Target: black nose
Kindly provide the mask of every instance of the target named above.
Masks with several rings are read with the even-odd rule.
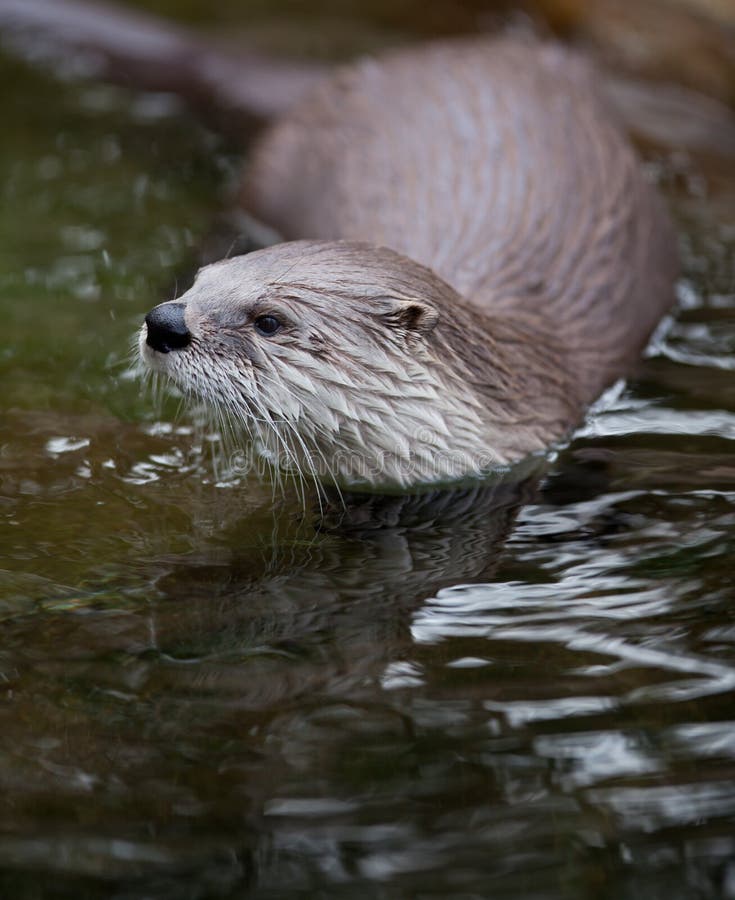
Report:
[[[185,305],[181,303],[173,303],[169,302],[158,305],[149,312],[145,319],[147,329],[146,344],[159,352],[165,353],[185,347],[191,342],[191,335],[185,323],[184,314]]]

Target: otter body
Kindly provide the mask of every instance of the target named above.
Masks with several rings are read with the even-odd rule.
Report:
[[[244,208],[280,232],[286,243],[204,268],[189,293],[150,312],[141,335],[141,355],[149,366],[170,376],[185,391],[208,401],[254,437],[255,447],[278,464],[286,458],[304,474],[350,486],[411,488],[471,476],[515,462],[565,437],[602,390],[629,370],[673,296],[676,262],[673,235],[658,197],[644,179],[638,160],[594,86],[594,74],[586,64],[557,45],[501,38],[458,41],[397,52],[336,71],[264,132],[251,156],[240,196]]]

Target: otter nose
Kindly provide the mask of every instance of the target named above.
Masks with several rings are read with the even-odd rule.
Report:
[[[173,303],[167,302],[154,307],[145,318],[147,329],[146,343],[153,349],[163,353],[185,347],[191,342],[191,335],[185,323],[184,314],[185,305],[181,303]]]

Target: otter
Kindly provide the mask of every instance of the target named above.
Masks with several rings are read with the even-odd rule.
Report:
[[[165,28],[146,17],[64,0],[0,0],[0,24],[42,33],[89,51],[102,75],[183,93],[197,106],[238,111],[250,123],[267,123],[250,153],[238,198],[241,208],[276,232],[282,243],[203,268],[189,292],[148,312],[140,334],[140,356],[147,369],[167,375],[184,393],[204,400],[276,467],[285,464],[324,485],[406,491],[477,477],[539,455],[566,438],[604,388],[627,374],[671,302],[678,263],[672,226],[602,90],[592,63],[555,42],[504,35],[449,40],[386,53],[326,72],[316,67],[285,67],[279,79],[249,58],[223,58],[180,29]]]
[[[276,463],[286,458],[303,473],[343,486],[408,490],[477,476],[540,453],[566,437],[601,391],[630,370],[672,298],[677,267],[672,230],[660,199],[643,175],[638,159],[595,86],[593,69],[557,44],[500,37],[458,40],[394,52],[340,69],[267,129],[252,152],[239,196],[244,209],[277,230],[286,242],[203,268],[188,293],[149,312],[140,336],[140,355],[147,366],[170,377],[184,393],[203,399],[252,436],[256,450]]]

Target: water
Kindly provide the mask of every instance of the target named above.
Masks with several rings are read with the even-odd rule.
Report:
[[[143,313],[188,276],[219,208],[235,165],[229,150],[164,98],[140,98],[99,86],[60,85],[4,59],[0,76],[15,89],[6,96],[0,236],[0,309],[3,321],[0,438],[0,896],[11,898],[389,898],[734,898],[735,894],[735,636],[732,563],[735,539],[735,394],[734,179],[723,164],[690,163],[697,178],[680,178],[681,159],[662,158],[686,253],[680,310],[618,399],[586,424],[542,479],[408,502],[357,500],[343,519],[335,508],[319,528],[316,511],[256,480],[224,481],[211,464],[213,442],[171,405],[158,412],[126,373],[129,345]]]

